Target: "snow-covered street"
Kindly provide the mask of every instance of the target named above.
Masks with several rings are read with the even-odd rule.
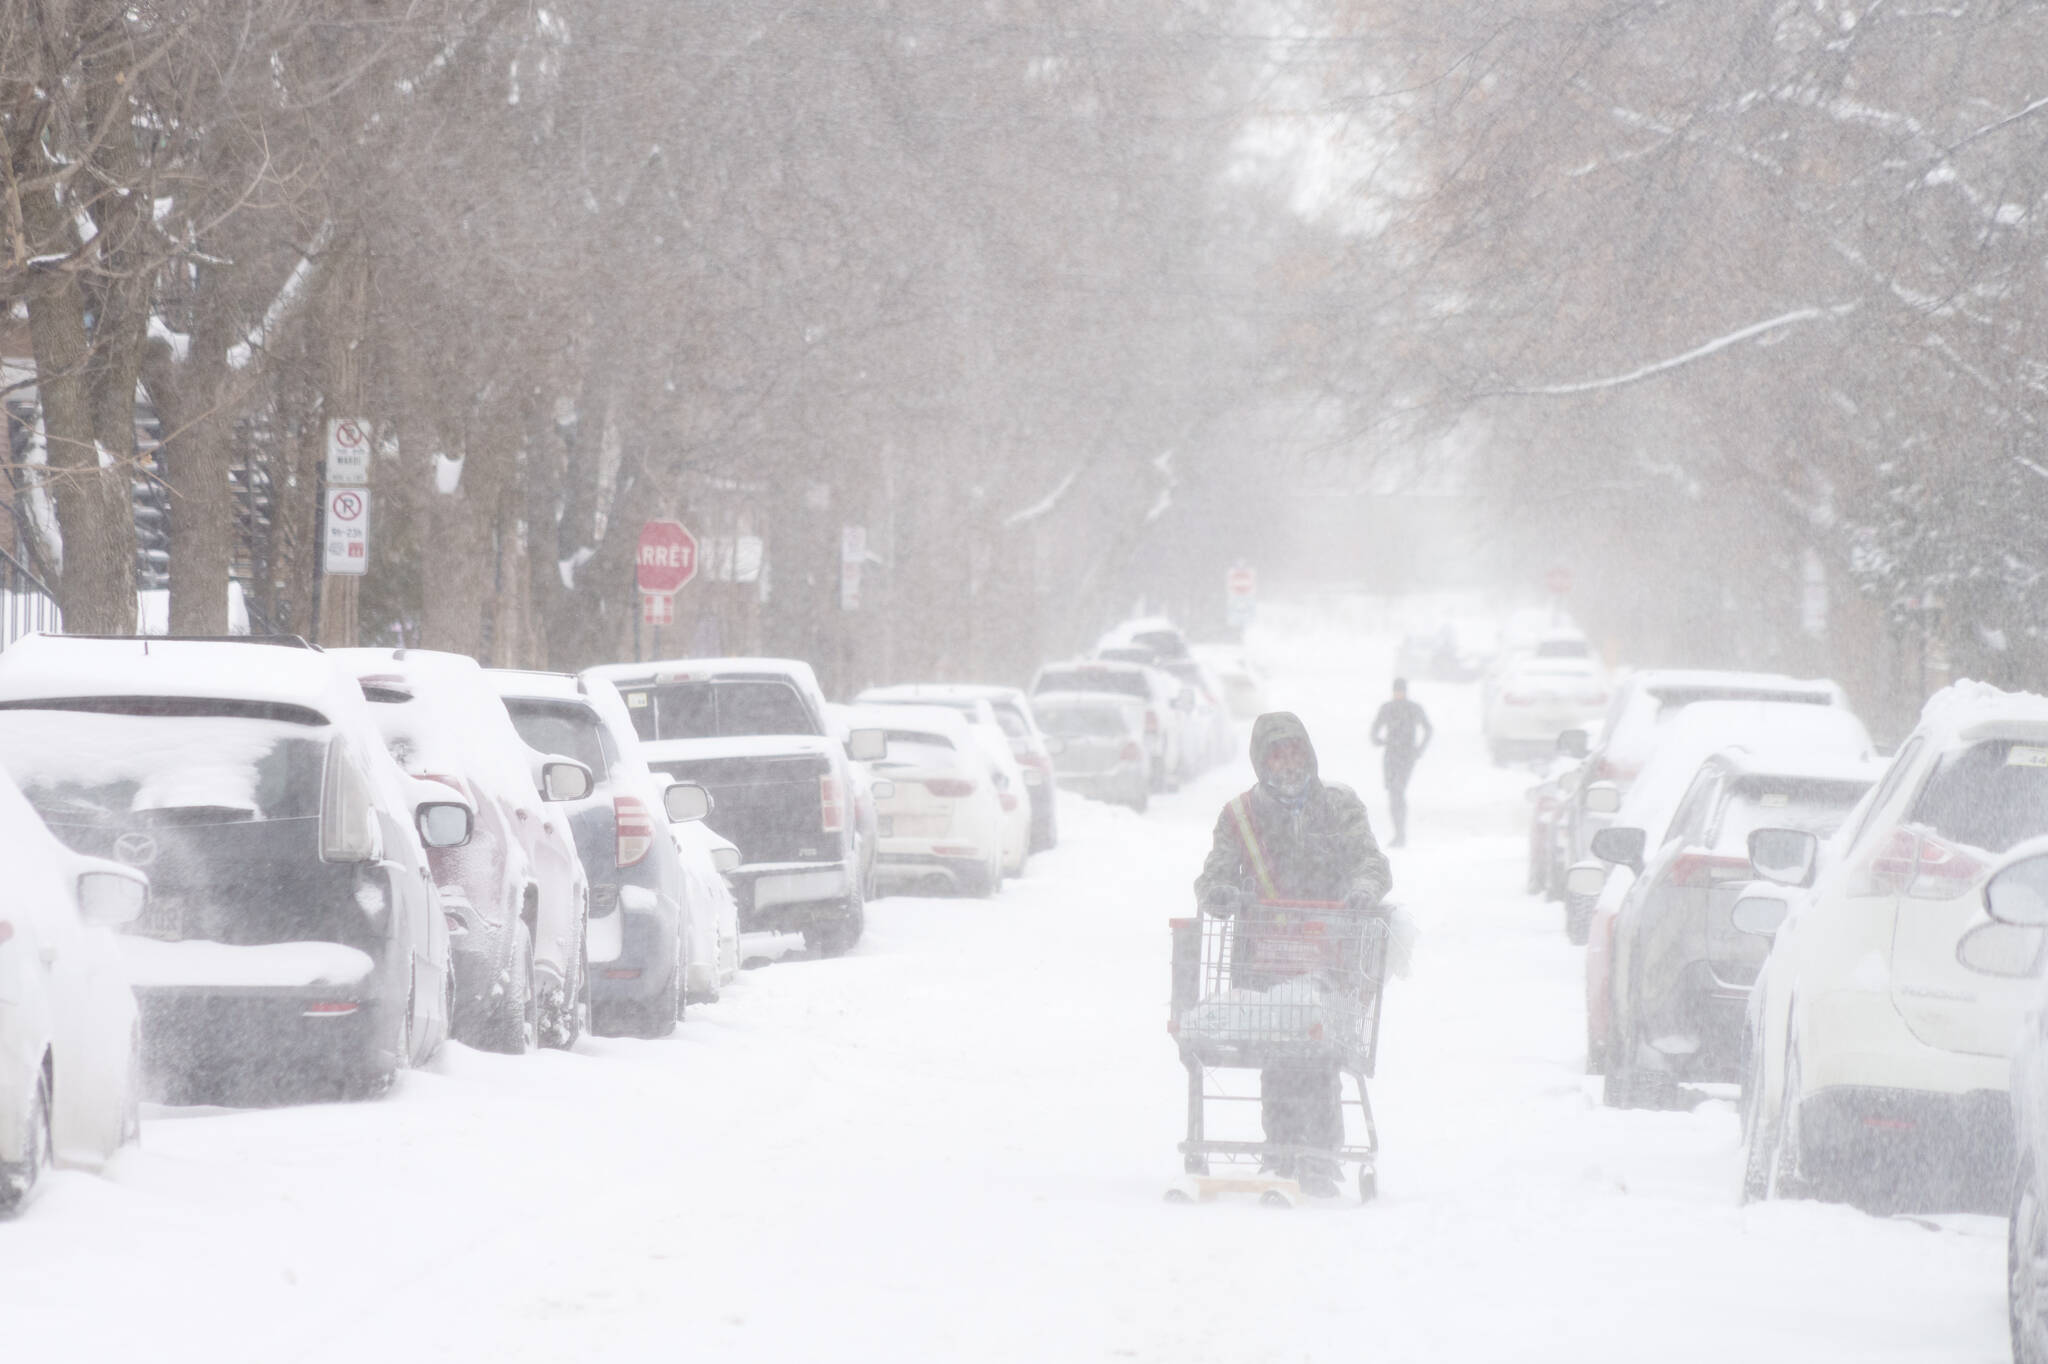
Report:
[[[1416,689],[1441,731],[1415,778],[1413,847],[1393,852],[1397,894],[1423,926],[1414,972],[1388,996],[1375,1101],[1381,1130],[1380,1199],[1281,1212],[1252,1205],[1169,1206],[1185,1080],[1165,1031],[1168,915],[1182,914],[1219,805],[1250,778],[1241,762],[1155,803],[1148,815],[1068,799],[1060,844],[991,902],[897,897],[870,905],[868,936],[850,957],[751,970],[666,1041],[585,1039],[572,1054],[487,1055],[453,1044],[381,1102],[260,1111],[148,1110],[142,1139],[101,1177],[60,1172],[18,1221],[0,1226],[0,1335],[7,1358],[74,1361],[615,1360],[1698,1360],[1991,1361],[2005,1358],[2004,1220],[1990,1217],[1874,1218],[1840,1205],[1738,1205],[1738,1120],[1724,1097],[1684,1114],[1606,1111],[1584,1069],[1579,951],[1566,944],[1557,907],[1523,894],[1526,775],[1487,762],[1474,688],[1444,684]],[[1385,828],[1367,724],[1389,678],[1391,641],[1350,639],[1329,626],[1253,637],[1273,676],[1273,704],[1299,711],[1318,741],[1324,778],[1356,784]]]

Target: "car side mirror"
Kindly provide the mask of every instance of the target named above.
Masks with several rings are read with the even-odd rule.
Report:
[[[1745,933],[1768,938],[1774,937],[1789,913],[1790,904],[1781,892],[1769,889],[1759,889],[1738,897],[1731,909],[1731,921],[1738,930]]]
[[[1991,877],[1984,888],[1984,903],[1988,916],[1998,923],[2034,928],[2048,926],[2048,854],[2039,854],[2012,862]]]
[[[415,808],[415,825],[423,845],[431,850],[465,845],[473,835],[474,817],[470,808],[462,802],[423,802]]]
[[[1583,807],[1589,814],[1610,815],[1618,813],[1621,803],[1621,795],[1618,785],[1609,781],[1598,781],[1587,786],[1583,794]]]
[[[696,783],[679,782],[670,785],[664,792],[663,801],[666,814],[671,823],[683,823],[699,821],[708,817],[715,803],[707,789]]]
[[[1597,898],[1604,889],[1610,871],[1606,864],[1594,861],[1585,861],[1574,864],[1565,873],[1565,886],[1568,894],[1584,899]]]
[[[1985,975],[2012,978],[2022,978],[2034,975],[2038,968],[2044,936],[2042,929],[1999,922],[1979,924],[1964,935],[1958,944],[1956,955],[1958,962],[1969,970]]]
[[[148,881],[138,873],[109,868],[82,872],[77,879],[77,898],[80,917],[88,926],[114,928],[132,923],[140,916],[147,903],[149,891]]]
[[[1559,734],[1556,744],[1557,751],[1573,758],[1585,758],[1589,751],[1589,735],[1585,729],[1566,729]]]
[[[730,874],[738,870],[742,863],[741,854],[735,846],[719,846],[712,849],[711,857],[714,868],[722,874]]]
[[[590,769],[580,762],[555,757],[545,762],[542,769],[541,791],[548,802],[562,802],[582,800],[588,797],[594,788],[594,778]]]
[[[849,758],[858,762],[874,762],[883,760],[887,754],[887,732],[876,727],[850,730],[846,745]]]
[[[1639,873],[1642,869],[1647,836],[1643,829],[1623,826],[1614,826],[1596,832],[1589,847],[1595,857],[1611,864],[1625,866]]]
[[[1786,829],[1757,829],[1748,834],[1748,847],[1752,867],[1759,878],[1781,885],[1804,887],[1811,884],[1817,865],[1819,846],[1818,837],[1810,831]]]

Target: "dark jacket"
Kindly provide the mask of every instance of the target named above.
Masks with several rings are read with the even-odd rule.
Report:
[[[1391,869],[1372,833],[1364,804],[1349,787],[1321,782],[1310,744],[1310,780],[1299,802],[1285,803],[1266,786],[1266,753],[1277,740],[1294,737],[1308,743],[1307,730],[1293,713],[1276,712],[1259,716],[1252,731],[1251,758],[1260,783],[1224,809],[1215,827],[1212,848],[1194,885],[1198,904],[1228,910],[1241,895],[1255,900],[1268,896],[1241,832],[1238,805],[1253,829],[1275,892],[1280,899],[1341,901],[1355,895],[1378,902],[1392,887]]]
[[[1433,727],[1419,704],[1405,697],[1396,697],[1385,702],[1377,713],[1371,732],[1372,743],[1386,747],[1386,759],[1391,764],[1411,764],[1428,745],[1433,736]]]

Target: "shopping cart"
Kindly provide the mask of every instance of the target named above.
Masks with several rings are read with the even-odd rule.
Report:
[[[1225,1192],[1253,1193],[1270,1203],[1293,1205],[1302,1200],[1297,1180],[1259,1173],[1258,1168],[1318,1157],[1357,1164],[1360,1200],[1375,1197],[1377,1136],[1366,1083],[1374,1074],[1389,930],[1385,912],[1357,913],[1334,901],[1263,901],[1231,916],[1172,919],[1172,1002],[1168,1025],[1188,1074],[1187,1135],[1180,1147],[1188,1177],[1169,1190],[1169,1199],[1209,1198]],[[1356,1098],[1340,1098],[1340,1112],[1358,1114],[1359,1141],[1353,1142],[1348,1119],[1345,1143],[1334,1151],[1245,1140],[1216,1140],[1206,1136],[1206,1106],[1215,1102],[1258,1103],[1259,1094],[1226,1092],[1214,1071],[1327,1066],[1352,1080]],[[1230,1169],[1227,1175],[1211,1176],[1212,1162]]]

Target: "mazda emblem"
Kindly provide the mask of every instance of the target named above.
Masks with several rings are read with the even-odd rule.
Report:
[[[151,865],[157,857],[158,847],[156,840],[147,834],[136,832],[129,832],[119,835],[114,844],[114,856],[121,862],[131,866],[141,867]]]

